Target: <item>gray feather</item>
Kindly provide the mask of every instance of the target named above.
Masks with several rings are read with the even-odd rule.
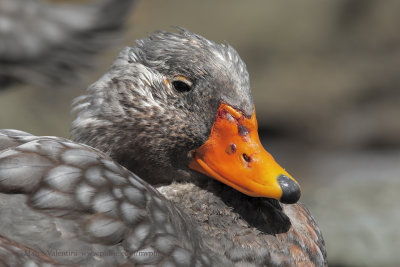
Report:
[[[79,70],[90,68],[94,55],[108,47],[118,42],[121,27],[133,4],[134,0],[124,0],[116,2],[112,0],[102,0],[88,4],[53,4],[40,0],[0,0],[0,81],[15,80],[22,82],[48,87],[74,84],[79,76]]]

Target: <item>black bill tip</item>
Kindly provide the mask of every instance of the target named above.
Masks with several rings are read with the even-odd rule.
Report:
[[[297,202],[300,198],[301,194],[301,191],[299,185],[292,179],[285,175],[280,175],[277,180],[282,190],[282,195],[280,199],[280,202],[287,204],[293,204]]]

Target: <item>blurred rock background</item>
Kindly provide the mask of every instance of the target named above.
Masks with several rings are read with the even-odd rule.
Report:
[[[124,39],[120,44],[98,56],[94,68],[81,71],[83,79],[70,88],[40,87],[18,83],[3,85],[0,91],[0,128],[14,128],[40,135],[53,135],[69,137],[69,126],[73,118],[69,115],[70,105],[73,98],[80,95],[87,86],[105,72],[120,49],[158,29],[173,30],[170,26],[178,25],[218,42],[228,41],[239,53],[245,61],[249,69],[261,135],[264,145],[275,157],[300,183],[303,189],[302,201],[306,203],[322,229],[326,242],[330,266],[397,266],[400,261],[400,210],[397,203],[397,197],[400,192],[400,31],[400,1],[347,0],[265,1],[161,1],[139,1],[126,24]]]

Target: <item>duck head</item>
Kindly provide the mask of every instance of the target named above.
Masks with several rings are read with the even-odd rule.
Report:
[[[98,148],[150,183],[155,184],[169,183],[173,180],[187,180],[204,179],[205,175],[216,179],[250,196],[273,198],[285,203],[296,203],[302,194],[299,185],[273,158],[261,145],[257,131],[257,124],[246,66],[232,46],[216,43],[180,28],[178,33],[158,32],[145,39],[137,41],[135,46],[123,49],[107,73],[87,89],[87,94],[76,99],[73,110],[77,112],[77,117],[73,123],[71,132],[75,140]]]

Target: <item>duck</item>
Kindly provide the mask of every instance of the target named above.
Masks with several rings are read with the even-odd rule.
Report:
[[[94,266],[327,266],[326,250],[321,231],[306,206],[300,202],[301,190],[298,183],[263,147],[258,136],[256,115],[246,65],[233,47],[227,44],[219,44],[182,28],[172,32],[158,31],[123,49],[105,74],[88,87],[85,94],[74,100],[72,110],[75,117],[71,129],[72,140],[51,136],[37,136],[18,130],[0,130],[0,257],[5,265]]]
[[[93,60],[96,54],[116,44],[121,40],[120,36],[123,28],[123,24],[135,5],[135,0],[120,0],[117,6],[113,0],[101,0],[89,3],[72,3],[65,1],[56,3],[40,0],[0,0],[0,88],[5,89],[16,82],[49,88],[56,88],[72,86],[77,84],[81,77],[80,72],[85,69],[93,68]]]

